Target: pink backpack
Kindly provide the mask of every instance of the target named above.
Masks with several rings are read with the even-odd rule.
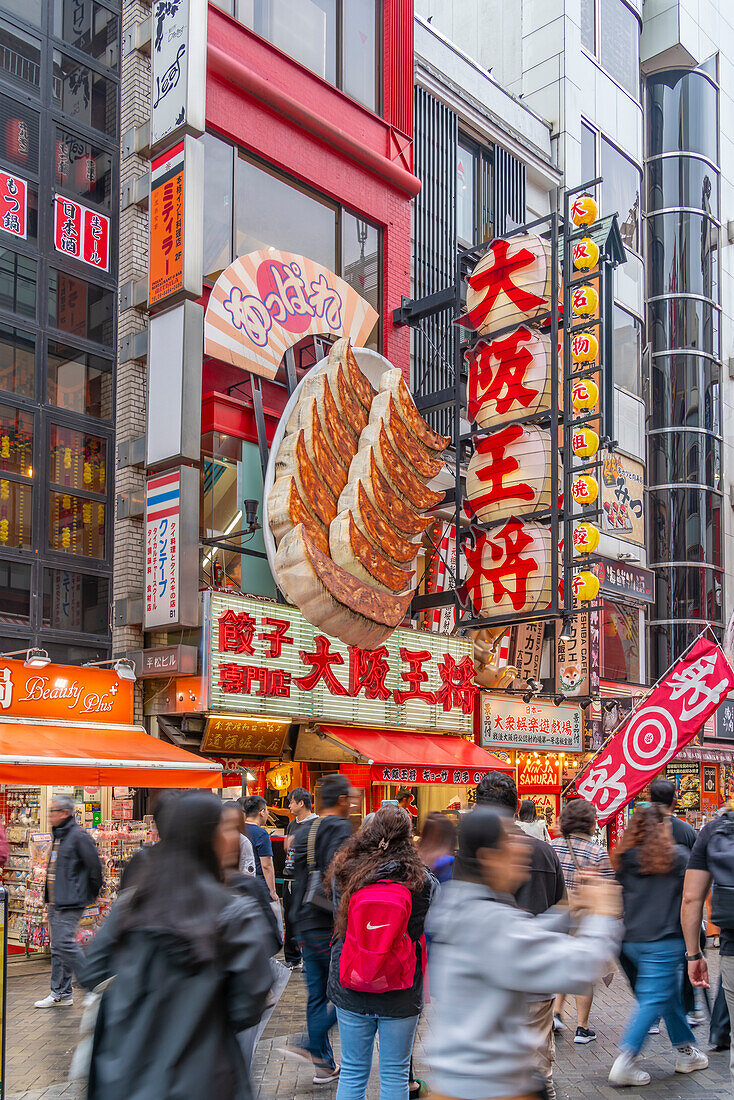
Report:
[[[414,979],[416,963],[416,946],[406,931],[412,909],[412,897],[408,888],[403,884],[382,880],[374,884],[361,888],[352,895],[349,904],[346,932],[340,960],[340,981],[345,988],[363,992],[378,993],[411,988]]]

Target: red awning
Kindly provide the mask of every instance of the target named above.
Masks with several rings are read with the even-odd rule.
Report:
[[[354,751],[362,759],[357,762],[373,765],[372,781],[399,782],[402,776],[393,776],[391,768],[408,769],[417,773],[413,783],[433,783],[439,781],[435,775],[448,771],[451,777],[441,781],[452,783],[477,783],[482,775],[495,770],[514,775],[514,768],[503,760],[464,738],[454,736],[396,732],[370,728],[321,725],[320,729],[323,734]],[[457,772],[468,775],[459,779],[454,777]]]

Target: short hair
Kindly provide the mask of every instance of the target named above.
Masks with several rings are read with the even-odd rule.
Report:
[[[526,799],[521,802],[518,816],[521,821],[528,823],[534,822],[537,818],[537,808],[535,802],[531,799]]]
[[[163,839],[167,832],[166,825],[166,821],[174,804],[182,795],[183,791],[179,789],[163,789],[159,793],[152,811],[152,814],[159,837]]]
[[[350,790],[350,783],[348,777],[338,773],[334,773],[323,777],[319,786],[319,801],[322,809],[330,809],[334,807],[338,804],[340,798],[344,796],[349,796]]]
[[[406,798],[410,799],[412,796],[412,792],[410,788],[406,787],[400,787],[397,792],[396,797],[398,802]]]
[[[578,832],[589,836],[594,832],[597,818],[596,811],[593,805],[583,798],[576,798],[567,803],[561,813],[559,823],[561,832],[564,837]]]
[[[516,783],[512,776],[504,772],[492,771],[483,776],[476,788],[476,804],[486,806],[507,809],[514,815],[517,809],[518,800]]]
[[[312,798],[310,793],[304,787],[297,787],[290,792],[288,798],[297,802],[302,802],[307,809],[311,809],[312,803]]]
[[[243,810],[246,817],[254,816],[260,812],[263,808],[267,808],[267,804],[264,798],[259,795],[251,795],[245,798],[243,805]]]
[[[653,780],[650,786],[650,798],[651,802],[667,807],[672,807],[676,798],[676,792],[675,785],[670,781],[662,777]]]
[[[57,794],[52,796],[50,804],[67,813],[71,816],[74,816],[75,806],[75,800],[70,794]]]

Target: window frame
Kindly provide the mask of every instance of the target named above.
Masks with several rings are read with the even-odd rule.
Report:
[[[639,37],[638,42],[637,86],[636,95],[623,85],[603,64],[601,58],[602,24],[602,16],[601,7],[605,0],[592,0],[594,8],[593,30],[594,36],[594,51],[590,51],[584,43],[580,42],[581,50],[605,75],[618,88],[622,91],[637,105],[642,105],[642,84],[639,71]],[[639,14],[628,0],[615,0],[630,12],[637,23],[639,32],[641,27]]]

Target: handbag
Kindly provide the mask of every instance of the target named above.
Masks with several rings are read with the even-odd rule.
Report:
[[[315,850],[316,838],[321,819],[317,818],[312,824],[309,833],[307,844],[307,880],[303,903],[312,905],[319,909],[333,915],[333,898],[327,895],[324,889],[322,872],[317,865],[315,857]]]

